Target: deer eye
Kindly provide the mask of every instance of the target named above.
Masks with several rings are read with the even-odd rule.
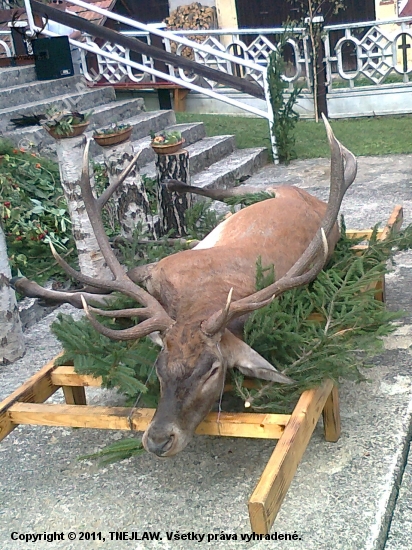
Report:
[[[220,363],[216,362],[214,364],[213,362],[212,368],[209,373],[205,381],[206,382],[208,381],[219,373],[220,369]]]

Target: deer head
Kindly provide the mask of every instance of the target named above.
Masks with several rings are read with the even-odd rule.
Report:
[[[114,277],[112,281],[90,278],[78,273],[69,266],[53,251],[56,260],[72,276],[92,288],[106,291],[120,291],[137,301],[142,307],[118,311],[106,311],[92,307],[102,300],[101,294],[96,300],[90,292],[79,296],[72,292],[66,300],[78,306],[80,300],[91,323],[101,333],[115,340],[137,339],[154,333],[158,333],[162,347],[155,365],[160,384],[161,394],[157,410],[150,425],[143,436],[143,444],[148,451],[162,457],[171,456],[181,451],[191,439],[197,427],[222,394],[227,369],[236,367],[246,375],[274,382],[292,384],[292,380],[280,372],[237,336],[239,327],[244,316],[268,304],[287,290],[306,284],[313,280],[325,264],[329,251],[328,240],[333,246],[337,239],[336,220],[344,194],[356,176],[356,158],[336,140],[328,123],[324,118],[331,150],[331,185],[328,205],[311,198],[322,206],[323,219],[308,215],[308,222],[301,223],[301,232],[295,238],[299,251],[285,263],[284,271],[275,282],[262,290],[254,292],[256,260],[259,254],[244,236],[235,251],[232,268],[226,268],[226,239],[233,239],[226,236],[235,228],[240,235],[250,233],[251,220],[261,215],[258,205],[246,208],[219,226],[209,236],[216,246],[203,245],[165,258],[142,273],[139,269],[126,273],[113,252],[105,233],[101,217],[101,207],[108,194],[95,200],[91,189],[88,168],[88,142],[85,148],[81,182],[82,194],[91,223],[102,253]],[[95,320],[94,313],[114,317],[138,317],[143,320],[134,327],[123,330],[111,330]],[[25,279],[15,282],[16,288],[23,293],[40,294],[39,289]],[[297,199],[307,204],[309,195],[294,189]],[[41,289],[41,296],[56,297],[55,293]],[[135,283],[145,280],[146,290]],[[58,299],[63,300],[64,293],[59,293]],[[270,229],[271,219],[266,221]]]

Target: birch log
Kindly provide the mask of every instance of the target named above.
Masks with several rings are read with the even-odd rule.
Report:
[[[81,194],[80,181],[82,169],[84,145],[84,135],[79,137],[57,140],[56,144],[56,148],[59,164],[61,183],[65,196],[72,224],[72,230],[78,254],[80,271],[85,275],[101,278],[112,278],[100,250],[85,208]]]
[[[9,281],[11,277],[11,272],[8,259],[5,236],[0,224],[0,364],[9,364],[23,356],[25,349],[24,338],[14,291],[9,285]]]
[[[156,163],[157,179],[157,188],[159,220],[159,231],[162,236],[169,233],[171,237],[181,237],[187,235],[187,230],[185,220],[185,212],[191,205],[191,194],[179,194],[166,190],[160,183],[168,179],[176,179],[190,185],[189,162],[189,153],[182,149],[175,154],[163,155],[165,154],[157,155]]]
[[[151,217],[148,197],[141,177],[136,163],[129,176],[125,179],[120,187],[114,192],[113,196],[117,219],[119,223],[121,235],[126,238],[132,237],[133,232],[138,224],[141,224],[144,233],[149,229],[151,221]],[[103,154],[110,184],[117,181],[122,171],[129,165],[135,154],[132,143],[128,141],[115,146],[104,148]]]

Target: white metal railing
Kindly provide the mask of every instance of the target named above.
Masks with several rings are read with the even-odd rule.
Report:
[[[13,43],[11,39],[11,31],[0,31],[0,57],[10,57],[15,54],[14,53],[13,47]],[[8,43],[4,40],[6,37],[9,38]]]
[[[397,82],[403,84],[412,84],[412,50],[411,46],[412,38],[412,17],[373,22],[362,22],[350,24],[328,26],[324,28],[325,60],[328,89],[329,93],[342,88],[342,82],[348,87],[353,89],[364,85],[379,86],[387,84],[392,85]],[[343,35],[333,45],[332,40],[333,33],[339,33]]]
[[[149,26],[103,9],[93,4],[86,3],[81,0],[69,0],[69,3],[94,12],[142,31],[157,35],[166,40],[170,40],[208,55],[212,55],[226,61],[249,70],[253,73],[255,81],[262,80],[266,99],[266,110],[251,105],[244,101],[228,97],[224,92],[199,85],[189,80],[184,80],[171,71],[167,74],[155,69],[151,63],[146,65],[130,60],[130,53],[120,45],[104,45],[100,47],[90,39],[85,42],[69,39],[71,44],[79,48],[82,54],[83,72],[86,78],[95,80],[88,69],[84,51],[97,54],[101,66],[101,58],[109,61],[109,65],[115,62],[120,65],[128,67],[125,72],[130,75],[132,69],[137,69],[142,72],[146,72],[153,76],[167,80],[195,91],[203,93],[214,99],[221,101],[267,119],[269,124],[274,162],[278,163],[278,156],[276,144],[272,131],[273,113],[269,99],[269,93],[267,85],[266,68],[252,61],[234,56],[228,53],[215,51],[210,46],[197,43],[174,34],[169,31],[164,31],[154,26]],[[30,0],[24,0],[30,31],[33,35],[41,29],[35,25],[31,8]],[[57,36],[53,33],[44,29],[41,34],[49,36]]]
[[[84,42],[69,40],[81,50],[83,73],[90,82],[103,81],[109,84],[124,82],[150,83],[157,78],[162,78],[267,119],[272,126],[273,115],[268,97],[266,74],[269,54],[278,48],[279,35],[285,32],[284,28],[167,31],[156,25],[146,25],[103,9],[80,0],[67,0],[72,4],[125,24],[134,29],[123,34],[144,39],[149,45],[153,34],[161,37],[166,51],[189,55],[196,62],[221,71],[253,80],[265,90],[266,107],[242,100],[242,94],[229,97],[226,89],[217,83],[168,64],[168,74],[155,69],[153,58],[144,55],[132,60],[130,51],[122,46],[108,42],[98,46],[91,36],[84,35]],[[323,34],[327,80],[328,99],[345,86],[355,93],[367,85],[377,87],[394,86],[388,83],[391,78],[405,86],[411,86],[412,62],[412,47],[408,49],[412,40],[412,18],[400,18],[391,20],[324,26]],[[304,27],[292,29],[287,45],[287,70],[283,77],[291,89],[296,82],[305,87],[308,93],[312,93],[312,64],[309,38]],[[86,52],[95,53],[98,63],[98,72],[88,69]],[[24,0],[31,32],[38,30],[34,25],[29,0]],[[276,160],[276,147],[272,135],[272,144]],[[202,42],[188,39],[204,37]],[[55,36],[49,31],[43,31],[44,35]]]

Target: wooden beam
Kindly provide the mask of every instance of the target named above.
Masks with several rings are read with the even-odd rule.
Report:
[[[128,419],[131,409],[124,407],[111,407],[47,404],[15,403],[8,411],[10,421],[16,424],[25,424],[91,428],[126,430],[130,430]],[[280,438],[291,415],[247,413],[210,413],[196,430],[196,434],[275,439]],[[133,430],[142,431],[146,429],[155,413],[155,409],[144,409],[135,409],[132,420]]]
[[[271,527],[279,510],[315,427],[333,387],[333,381],[327,380],[318,388],[306,391],[302,394],[278,443],[249,501],[249,512],[252,531],[258,534],[267,534]]]
[[[22,385],[13,392],[10,396],[0,403],[0,441],[6,437],[17,425],[18,423],[12,421],[8,412],[10,408],[17,402],[34,403],[42,403],[52,395],[59,388],[52,381],[51,376],[52,372],[55,368],[54,363],[58,356],[48,363],[39,371],[30,378]]]
[[[96,25],[81,17],[73,15],[54,8],[46,4],[31,0],[31,4],[33,12],[43,17],[47,16],[52,20],[109,42],[120,45],[134,52],[140,53],[173,66],[188,70],[211,80],[235,89],[261,99],[265,99],[265,94],[263,88],[256,83],[249,80],[240,78],[218,70],[202,65],[182,56],[167,52],[160,48],[155,47],[135,38],[126,36],[102,26]]]
[[[380,240],[384,240],[389,237],[391,232],[398,232],[402,226],[403,220],[403,207],[400,205],[396,205],[393,210],[391,215],[385,227],[382,232],[382,233],[379,237]]]
[[[51,375],[53,384],[60,386],[66,386],[79,387],[83,386],[88,387],[101,387],[102,383],[102,377],[95,377],[91,375],[81,374],[76,373],[73,366],[59,366],[54,369]],[[253,379],[244,379],[242,385],[244,387],[250,389],[257,387],[257,380]],[[224,392],[232,391],[235,387],[231,382],[224,385]]]
[[[341,425],[340,412],[338,388],[335,385],[326,401],[325,405],[322,412],[323,415],[324,431],[326,441],[331,442],[336,442],[340,438],[341,430]]]
[[[61,386],[65,386],[80,387],[84,386],[99,387],[102,385],[102,377],[95,377],[91,375],[79,374],[76,373],[73,366],[60,366],[55,368],[51,375],[52,381],[54,385]]]

